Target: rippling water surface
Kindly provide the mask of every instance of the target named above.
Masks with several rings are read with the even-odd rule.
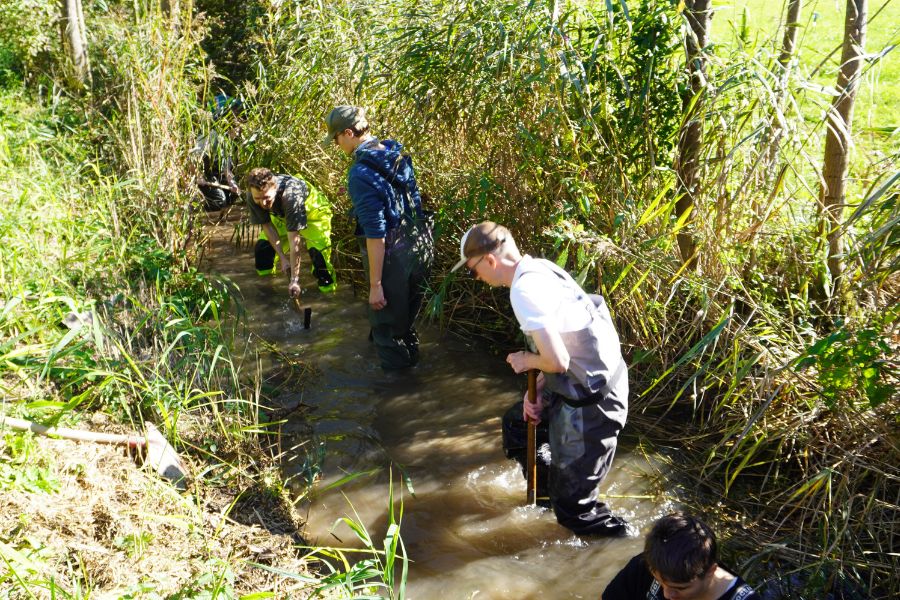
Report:
[[[286,296],[286,280],[255,275],[251,250],[230,244],[231,223],[215,227],[205,270],[229,276],[242,290],[251,330],[284,350],[317,363],[322,374],[303,390],[282,398],[288,404],[300,402],[311,407],[304,418],[290,419],[284,427],[285,439],[303,445],[287,453],[285,471],[300,474],[313,449],[309,434],[326,450],[319,490],[351,473],[382,467],[373,474],[316,495],[308,507],[307,537],[312,544],[327,546],[355,546],[355,536],[345,524],[333,525],[343,515],[361,520],[375,540],[381,540],[388,524],[389,464],[399,465],[410,479],[414,496],[398,480],[398,469],[394,469],[395,513],[403,503],[402,537],[411,560],[407,593],[412,600],[440,598],[457,599],[598,598],[607,582],[642,546],[642,538],[652,521],[670,508],[648,491],[650,477],[658,472],[652,457],[638,451],[628,425],[611,472],[601,487],[614,511],[630,521],[638,535],[624,539],[580,539],[557,525],[551,511],[524,506],[525,484],[517,464],[504,458],[500,441],[500,418],[507,407],[521,397],[525,378],[514,375],[504,361],[478,345],[427,327],[422,332],[421,364],[409,374],[399,377],[381,372],[369,341],[365,305],[345,286],[328,298],[317,293],[311,276],[305,277],[302,304],[312,308],[311,329],[304,330],[302,316],[293,311]]]

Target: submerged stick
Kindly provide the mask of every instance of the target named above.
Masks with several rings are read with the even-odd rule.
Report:
[[[292,306],[295,312],[303,316],[303,325],[304,329],[310,329],[311,323],[311,315],[312,311],[311,307],[301,307],[300,302],[298,298],[292,298]]]
[[[526,469],[527,483],[527,491],[526,502],[532,506],[536,504],[537,498],[536,487],[537,483],[536,460],[536,428],[534,420],[529,417],[528,422],[527,457],[527,465]],[[536,384],[537,376],[537,370],[533,369],[528,371],[528,403],[535,404],[537,400]]]
[[[641,499],[654,500],[659,498],[659,496],[649,495],[633,495],[605,494],[599,494],[597,498],[606,498],[629,499]]]

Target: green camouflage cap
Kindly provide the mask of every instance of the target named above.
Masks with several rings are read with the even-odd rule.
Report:
[[[364,108],[350,105],[341,105],[335,107],[325,119],[328,135],[324,138],[323,143],[327,144],[331,143],[337,134],[347,129],[354,128],[361,129],[368,126]]]

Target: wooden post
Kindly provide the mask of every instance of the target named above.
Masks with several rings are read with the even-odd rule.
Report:
[[[537,500],[536,489],[537,482],[536,463],[536,426],[534,420],[528,419],[527,456],[526,474],[527,478],[527,495],[526,500],[529,505],[535,505]],[[528,402],[534,405],[537,401],[537,370],[532,369],[528,371]]]
[[[688,264],[688,268],[693,269],[698,265],[698,250],[695,239],[687,225],[695,219],[695,195],[700,185],[700,160],[702,140],[702,105],[705,92],[705,70],[706,60],[703,49],[707,46],[711,11],[711,0],[685,0],[685,15],[687,23],[685,35],[686,60],[690,83],[682,97],[682,104],[685,112],[684,123],[680,132],[677,150],[676,173],[679,180],[679,196],[676,202],[676,216],[685,218],[685,230],[678,233],[676,237],[682,261]]]
[[[90,86],[90,69],[87,49],[86,30],[81,0],[60,0],[60,28],[64,52],[69,64],[67,65],[71,80],[81,87]]]

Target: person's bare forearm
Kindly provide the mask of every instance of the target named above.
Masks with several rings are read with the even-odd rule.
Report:
[[[384,238],[372,239],[367,237],[366,242],[368,258],[369,272],[369,280],[370,288],[378,286],[381,286],[385,251],[385,242]]]
[[[507,357],[507,361],[518,374],[531,369],[537,369],[546,373],[562,373],[567,371],[570,361],[570,356],[557,331],[549,329],[544,329],[531,332],[538,353],[523,351],[512,353]]]
[[[287,233],[290,252],[290,281],[288,287],[289,295],[293,298],[297,298],[301,295],[302,291],[299,281],[300,273],[300,235],[295,231],[288,231]]]
[[[518,374],[532,369],[536,369],[542,372],[549,373],[560,373],[565,372],[565,368],[558,360],[545,356],[526,351],[520,351],[507,356],[507,361]]]
[[[300,247],[300,235],[294,231],[289,231],[288,236],[290,252],[291,278],[291,282],[298,282],[300,275],[301,258]]]
[[[273,248],[280,259],[285,260],[284,254],[281,245],[280,237],[276,229],[273,224],[271,222],[263,224],[263,229],[270,244]]]
[[[387,301],[382,283],[383,270],[385,251],[385,240],[382,238],[366,240],[369,271],[369,305],[374,310],[381,310],[387,305]]]

